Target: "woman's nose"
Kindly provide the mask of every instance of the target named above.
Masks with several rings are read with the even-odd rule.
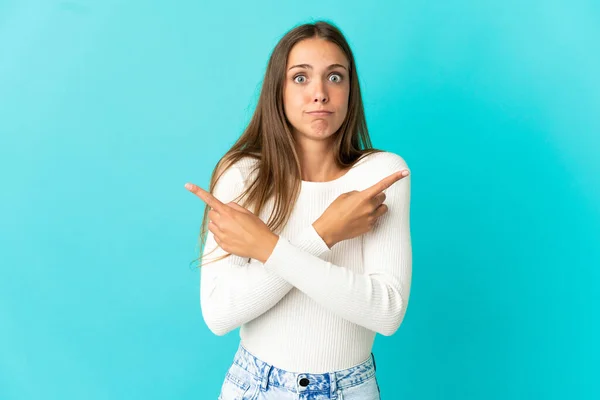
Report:
[[[315,92],[313,98],[314,103],[318,102],[322,102],[324,103],[328,101],[328,97],[325,91],[324,86],[322,83],[318,82],[316,83],[315,84]]]

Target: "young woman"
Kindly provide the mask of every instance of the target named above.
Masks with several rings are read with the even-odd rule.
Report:
[[[206,203],[201,238],[207,233],[202,258],[215,251],[217,258],[201,266],[200,296],[202,314],[210,330],[221,336],[240,326],[240,344],[222,385],[219,399],[342,399],[380,399],[372,348],[376,332],[389,337],[399,328],[407,309],[412,272],[412,255],[409,223],[410,183],[408,166],[400,155],[372,148],[367,129],[354,57],[340,30],[330,23],[318,22],[295,27],[278,42],[270,58],[256,110],[245,132],[219,162],[213,172],[208,192],[191,183],[185,186]]]

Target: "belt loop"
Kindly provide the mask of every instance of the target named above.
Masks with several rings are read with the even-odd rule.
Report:
[[[330,399],[335,400],[337,399],[338,386],[337,385],[337,377],[335,372],[331,372],[329,373],[330,387]]]
[[[374,369],[375,372],[376,370],[376,366],[375,357],[373,353],[371,353],[373,363]]]
[[[263,370],[261,382],[261,389],[262,391],[266,391],[268,386],[269,377],[273,368],[273,366],[268,364],[266,364],[264,369]]]

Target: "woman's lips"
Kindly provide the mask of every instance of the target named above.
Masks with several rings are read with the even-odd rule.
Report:
[[[332,114],[332,112],[320,111],[317,111],[313,112],[308,112],[308,114],[315,116],[328,116]]]

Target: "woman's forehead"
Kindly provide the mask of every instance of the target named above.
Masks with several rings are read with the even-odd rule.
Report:
[[[315,68],[329,67],[332,64],[341,64],[347,68],[348,63],[344,53],[335,43],[322,39],[305,39],[293,46],[288,56],[287,64],[289,69],[295,65],[309,66]]]

